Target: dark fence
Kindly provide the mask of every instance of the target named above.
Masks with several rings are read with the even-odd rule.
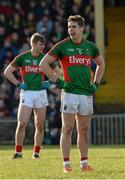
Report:
[[[125,144],[125,114],[105,114],[103,115],[94,115],[93,118],[90,129],[89,134],[89,140],[90,144]],[[0,119],[0,144],[14,144],[15,137],[15,133],[17,122],[15,119]],[[27,128],[26,129],[25,141],[23,142],[26,144],[33,144],[34,128],[34,124],[32,119],[31,119],[28,124]],[[47,126],[48,121],[46,119],[45,124],[45,128],[44,139],[43,143],[46,144],[51,144],[51,140],[49,140],[50,136],[48,135],[49,133],[49,129]],[[76,137],[77,135],[75,127],[74,129],[72,139],[73,144],[77,143],[76,142]],[[60,134],[58,136],[58,141],[56,141],[56,144],[59,144],[59,140]]]

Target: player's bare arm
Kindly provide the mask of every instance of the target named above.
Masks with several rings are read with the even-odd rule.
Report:
[[[40,68],[42,72],[43,70],[44,74],[46,74],[47,77],[54,82],[56,82],[58,78],[58,75],[57,77],[56,72],[55,74],[53,70],[50,66],[50,64],[55,61],[55,60],[56,59],[51,56],[47,54],[46,56],[45,54],[45,56],[41,61],[39,65],[40,65]]]
[[[18,81],[15,77],[13,73],[16,69],[15,67],[10,64],[10,66],[9,64],[7,68],[6,68],[4,72],[4,76],[10,81],[17,86],[18,82]]]
[[[58,77],[59,78],[62,74],[62,72],[58,65],[57,65],[53,70],[56,74]]]
[[[100,83],[105,70],[105,62],[102,56],[100,55],[94,59],[94,63],[95,62],[97,66],[94,78],[94,82]]]

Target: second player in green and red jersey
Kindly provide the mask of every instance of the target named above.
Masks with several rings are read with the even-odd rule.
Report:
[[[27,51],[15,57],[16,58],[12,61],[11,65],[15,67],[20,67],[20,73],[22,81],[22,82],[26,83],[28,87],[27,86],[27,90],[35,90],[33,91],[37,90],[37,91],[42,89],[42,82],[44,79],[44,74],[40,71],[39,66],[39,64],[41,60],[44,56],[43,52],[42,54],[41,52],[39,56],[36,56],[38,57],[32,55],[30,50],[28,51]]]

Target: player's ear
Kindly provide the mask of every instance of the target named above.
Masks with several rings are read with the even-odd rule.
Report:
[[[84,26],[81,26],[80,28],[81,32],[84,32],[84,28],[85,30]]]

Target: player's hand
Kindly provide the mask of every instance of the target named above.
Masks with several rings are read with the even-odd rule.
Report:
[[[99,87],[99,83],[95,82],[94,82],[90,84],[89,90],[91,94],[97,93],[96,92]]]
[[[57,87],[60,87],[58,88],[63,89],[68,92],[71,92],[73,88],[73,85],[72,84],[68,82],[68,83],[61,79],[59,79],[56,81]]]
[[[26,83],[24,83],[18,82],[17,87],[19,87],[21,89],[26,90],[28,87]]]
[[[61,79],[58,78],[56,82],[57,87],[61,89],[64,89],[65,81]]]
[[[72,83],[68,82],[69,83],[65,82],[64,89],[66,92],[71,92],[73,90],[74,86],[73,87]]]
[[[51,86],[52,82],[49,80],[45,80],[47,81],[43,81],[42,84],[42,89],[47,89]]]

